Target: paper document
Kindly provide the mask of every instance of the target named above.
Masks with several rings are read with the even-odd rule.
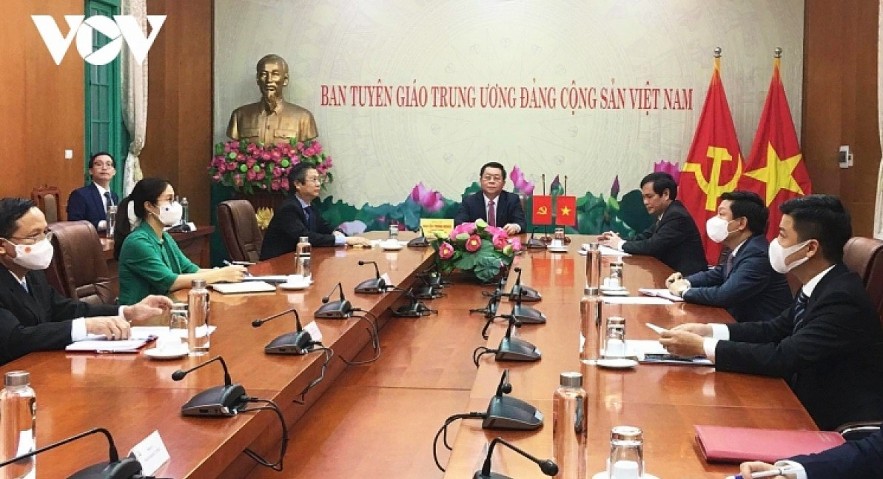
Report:
[[[627,349],[636,356],[641,363],[646,363],[650,364],[655,363],[677,365],[710,366],[714,364],[705,357],[690,358],[671,355],[662,345],[658,340],[626,340]]]
[[[284,283],[288,281],[288,275],[270,275],[256,276],[252,275],[250,276],[244,276],[243,279],[244,282],[249,281],[254,282],[277,283]]]
[[[684,302],[683,298],[673,294],[667,289],[641,288],[637,291],[640,293],[648,296],[652,296],[664,298],[674,302]]]
[[[264,281],[245,281],[241,283],[216,283],[211,285],[212,288],[220,293],[225,294],[260,293],[259,292],[276,292],[276,287]]]
[[[672,304],[672,302],[664,298],[644,296],[633,296],[615,297],[605,296],[603,299],[603,303],[608,304],[627,304],[642,305],[640,304],[649,305],[665,305]]]
[[[146,339],[135,339],[116,341],[103,340],[87,340],[75,342],[69,345],[64,349],[67,351],[94,352],[129,353],[135,353],[148,342]]]

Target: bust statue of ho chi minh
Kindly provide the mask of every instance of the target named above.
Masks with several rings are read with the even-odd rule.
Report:
[[[267,144],[288,142],[291,137],[301,141],[317,138],[318,134],[314,118],[310,112],[304,108],[284,100],[283,89],[288,84],[289,74],[287,62],[280,56],[270,53],[259,60],[256,69],[256,80],[263,98],[258,102],[242,106],[233,111],[228,124],[227,136],[235,140],[245,140]]]

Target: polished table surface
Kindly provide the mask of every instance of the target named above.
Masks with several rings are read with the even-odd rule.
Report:
[[[352,286],[371,275],[370,266],[357,267],[358,259],[378,261],[382,272],[388,272],[394,283],[413,283],[415,272],[429,264],[432,249],[385,252],[375,249],[313,249],[317,284],[306,291],[227,296],[212,293],[212,318],[219,330],[212,336],[212,355],[223,354],[234,378],[253,396],[277,400],[291,426],[291,439],[282,474],[254,466],[241,452],[248,446],[275,460],[280,429],[272,413],[248,413],[225,419],[182,418],[179,406],[202,389],[222,384],[222,375],[217,364],[193,373],[178,383],[170,379],[171,372],[198,364],[203,359],[191,358],[167,362],[150,361],[142,355],[35,353],[2,367],[1,371],[29,369],[38,398],[38,444],[45,444],[95,426],[109,427],[123,453],[153,430],[159,430],[173,457],[157,474],[162,477],[440,477],[430,451],[432,436],[448,415],[469,410],[484,410],[504,367],[510,367],[513,396],[529,401],[547,414],[547,425],[538,432],[520,433],[481,430],[479,421],[468,421],[449,430],[455,441],[445,477],[469,477],[480,466],[487,441],[500,434],[539,456],[551,456],[551,398],[561,370],[583,370],[590,399],[589,469],[599,471],[607,454],[610,426],[631,423],[644,428],[647,471],[660,477],[721,477],[734,467],[705,464],[694,446],[693,424],[712,424],[814,429],[812,421],[782,380],[724,373],[701,367],[642,366],[625,372],[581,365],[578,359],[578,304],[584,281],[584,261],[573,244],[569,253],[530,252],[515,259],[524,269],[523,281],[543,292],[543,301],[531,304],[549,315],[549,324],[520,328],[519,335],[542,348],[544,358],[538,363],[496,363],[486,355],[476,371],[470,356],[476,346],[496,347],[506,327],[502,323],[492,326],[489,341],[479,335],[485,320],[467,310],[484,306],[486,286],[458,283],[446,288],[446,297],[426,302],[440,313],[419,319],[380,319],[383,352],[377,363],[345,368],[342,361],[332,360],[325,381],[307,394],[305,407],[291,402],[317,373],[323,357],[319,353],[301,357],[264,355],[262,348],[269,340],[292,329],[290,316],[252,330],[250,321],[296,306],[305,324],[339,278],[352,304],[380,315],[401,298],[397,295],[353,295]],[[641,322],[670,326],[687,321],[728,321],[724,310],[676,303],[668,306],[623,306],[616,309],[626,318],[629,339],[655,337]],[[99,439],[93,438],[41,456],[37,477],[60,478],[86,465],[106,459]],[[372,352],[364,321],[318,320],[324,343],[346,358],[368,359]],[[625,278],[628,289],[662,284],[669,271],[651,258],[626,257]],[[495,454],[494,470],[518,477],[542,477],[534,465],[502,447]],[[253,274],[292,273],[295,261],[288,255],[251,267]],[[448,460],[442,447],[442,465]]]

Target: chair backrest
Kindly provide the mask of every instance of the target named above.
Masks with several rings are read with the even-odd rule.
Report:
[[[848,268],[860,276],[880,316],[883,323],[883,241],[864,237],[854,237],[849,239],[844,248],[843,261]]]
[[[60,205],[61,201],[59,188],[53,186],[44,185],[33,189],[31,195],[31,199],[35,202],[37,206],[45,214],[47,223],[53,223],[61,220]]]
[[[118,285],[110,277],[98,234],[91,222],[82,220],[73,222],[57,222],[48,227],[54,234],[53,238],[54,254],[50,271],[54,270],[60,283],[62,294],[92,304],[114,304],[118,295]],[[53,274],[50,272],[49,276],[51,281]]]
[[[248,200],[229,200],[218,203],[218,221],[222,239],[231,259],[235,261],[246,261],[255,262],[259,261],[263,236],[258,225],[254,208]]]

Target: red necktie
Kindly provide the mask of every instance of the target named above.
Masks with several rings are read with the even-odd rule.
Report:
[[[488,207],[487,214],[488,224],[495,227],[497,226],[496,221],[496,217],[494,201],[492,200],[488,202]]]

